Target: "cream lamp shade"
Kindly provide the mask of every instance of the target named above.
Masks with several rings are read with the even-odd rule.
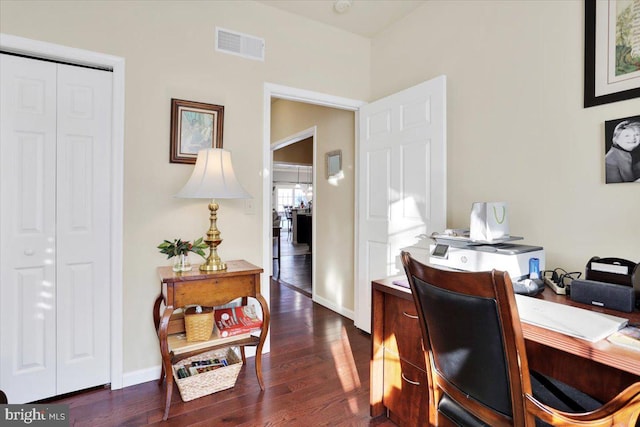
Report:
[[[239,199],[252,197],[244,189],[237,179],[234,172],[230,152],[219,148],[207,148],[199,151],[197,157],[195,166],[191,176],[185,185],[174,197],[187,198],[212,199],[208,206],[210,213],[210,227],[206,234],[205,242],[209,245],[210,252],[208,258],[200,267],[200,271],[213,271],[226,270],[226,264],[221,261],[217,253],[217,248],[222,241],[220,237],[220,232],[217,228],[217,211],[219,206],[214,199]]]
[[[226,199],[250,198],[251,197],[244,189],[236,177],[234,171],[231,158],[231,153],[226,150],[218,148],[207,148],[199,151],[197,157],[195,166],[191,176],[185,185],[176,195],[176,197],[185,198]]]

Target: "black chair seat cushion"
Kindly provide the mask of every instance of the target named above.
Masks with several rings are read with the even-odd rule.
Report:
[[[587,394],[553,378],[541,374],[534,371],[530,371],[531,386],[534,397],[539,401],[549,406],[562,411],[571,413],[586,412],[592,411],[602,406],[602,403],[596,400]],[[536,427],[546,427],[550,425],[536,418]]]
[[[534,397],[541,402],[559,410],[572,413],[592,411],[602,406],[602,403],[594,399],[590,396],[562,382],[531,370],[531,384]],[[471,415],[456,402],[445,394],[442,398],[438,407],[438,411],[445,416],[456,425],[466,427],[492,427]],[[550,426],[548,424],[536,419],[536,426],[541,427]]]
[[[534,371],[530,371],[531,384],[534,397],[545,404],[559,410],[572,413],[587,412],[597,409],[603,404],[590,396],[562,382]]]
[[[438,412],[443,415],[456,425],[466,427],[492,427],[476,418],[468,412],[446,394],[441,398],[438,408]]]

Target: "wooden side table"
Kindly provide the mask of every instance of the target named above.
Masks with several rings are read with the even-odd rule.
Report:
[[[261,389],[265,390],[262,375],[262,351],[268,331],[270,318],[269,309],[266,301],[260,292],[260,275],[264,270],[243,260],[227,261],[227,270],[215,272],[201,272],[196,265],[191,272],[174,273],[171,267],[161,267],[157,269],[161,284],[161,291],[154,304],[154,323],[158,334],[162,363],[159,385],[165,385],[165,408],[163,420],[168,418],[174,381],[172,373],[172,364],[193,355],[220,348],[235,346],[240,346],[243,363],[246,363],[244,346],[256,346],[255,366],[257,378]],[[243,306],[247,303],[249,297],[256,299],[262,309],[263,323],[259,337],[253,336],[241,338],[236,341],[226,341],[221,344],[212,343],[208,347],[187,353],[173,354],[168,344],[168,334],[184,332],[184,320],[181,313],[173,314],[176,309],[189,305],[198,305],[212,307],[223,305],[241,297]]]

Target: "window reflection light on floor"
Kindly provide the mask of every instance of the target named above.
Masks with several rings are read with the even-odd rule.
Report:
[[[331,350],[334,362],[335,368],[341,383],[343,391],[346,393],[356,390],[361,386],[361,383],[353,356],[346,328],[342,327],[341,336],[341,340],[332,345]],[[352,396],[347,398],[349,406],[352,413],[358,413],[357,396]]]

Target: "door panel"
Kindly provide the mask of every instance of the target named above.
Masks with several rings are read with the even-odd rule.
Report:
[[[0,181],[0,343],[0,387],[6,392],[11,403],[31,401],[55,395],[55,341],[56,337],[55,320],[56,291],[55,284],[55,153],[56,93],[55,64],[10,56],[0,55],[0,111],[2,115],[0,130],[0,170],[2,174]]]
[[[428,169],[423,166],[429,163],[428,144],[417,143],[408,145],[401,150],[401,183],[402,189],[401,193],[406,196],[402,199],[402,209],[400,213],[402,220],[421,223],[429,211],[428,200],[426,196],[426,189],[429,188],[429,177],[427,173]]]
[[[109,382],[109,309],[109,199],[111,99],[111,73],[59,64],[58,79],[57,175],[58,179],[57,227],[58,339],[58,395]]]
[[[358,184],[358,263],[356,285],[355,325],[369,333],[371,318],[371,280],[401,274],[395,267],[401,249],[417,242],[417,236],[444,229],[446,225],[446,114],[445,91],[446,78],[442,76],[361,107],[360,118],[358,156],[359,161]],[[384,258],[377,249],[375,259],[370,254],[372,245],[387,248]]]
[[[366,212],[368,221],[381,221],[385,223],[388,219],[389,200],[390,164],[390,150],[385,149],[367,153],[366,171],[367,170],[367,199]]]
[[[45,280],[45,273],[43,268],[25,268],[15,270],[15,280],[18,285],[15,297],[12,301],[15,305],[16,311],[17,353],[15,368],[15,374],[19,375],[28,373],[45,374],[43,371],[50,367],[49,358],[49,353],[47,346],[51,336],[51,332],[47,330],[47,321],[49,317],[46,312],[51,310],[50,301],[42,297],[42,284]]]

